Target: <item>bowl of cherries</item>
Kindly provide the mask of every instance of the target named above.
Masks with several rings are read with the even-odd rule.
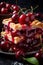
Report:
[[[9,15],[5,13],[9,10],[9,7],[13,7],[11,9],[13,8],[13,15],[9,18],[3,20],[2,22],[3,26],[3,30],[1,31],[0,38],[0,53],[6,54],[9,55],[15,55],[17,57],[29,55],[36,54],[38,52],[39,54],[40,50],[41,48],[42,50],[43,42],[43,22],[40,21],[43,21],[43,20],[39,20],[39,16],[40,17],[42,16],[38,13],[34,13],[29,11],[29,12],[24,11],[26,12],[24,12],[22,8],[18,7],[18,6],[13,5],[11,6],[10,4],[6,4],[6,8],[5,7],[4,12],[2,7],[1,12],[4,16],[4,14]],[[7,7],[8,9],[7,11],[6,9]],[[4,6],[5,6],[5,5],[3,2]],[[19,8],[20,8],[20,12],[19,9]],[[11,13],[10,11],[9,13]]]

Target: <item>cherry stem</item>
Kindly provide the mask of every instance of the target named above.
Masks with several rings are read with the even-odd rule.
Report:
[[[31,5],[31,10],[30,10],[33,14],[34,10],[36,10],[39,6],[38,4],[34,9]]]
[[[18,13],[20,13],[20,12],[24,14],[26,13],[22,10],[25,9],[20,7],[19,6],[20,10]]]
[[[33,10],[36,10],[39,6],[38,4]]]
[[[31,11],[33,14],[33,7],[31,5]]]
[[[29,11],[31,10],[29,9],[25,11],[25,14]]]

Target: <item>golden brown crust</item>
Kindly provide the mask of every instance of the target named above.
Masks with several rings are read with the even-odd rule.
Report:
[[[11,18],[6,18],[8,19],[4,19],[2,22],[2,24],[6,24],[7,25],[9,21],[13,21],[12,20]]]
[[[31,25],[31,26],[35,28],[40,27],[38,28],[43,28],[43,23],[38,20],[36,20],[32,22]]]

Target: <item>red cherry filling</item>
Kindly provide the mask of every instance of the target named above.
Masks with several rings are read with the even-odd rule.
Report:
[[[40,43],[40,39],[35,36],[38,33],[39,34],[40,31],[38,32],[38,30],[41,30],[42,31],[41,29],[38,28],[35,28],[33,29],[31,28],[31,29],[28,29],[28,31],[27,31],[27,28],[24,27],[22,27],[26,29],[20,31],[17,31],[13,33],[13,32],[11,32],[12,33],[12,40],[14,36],[16,36],[18,32],[20,32],[20,37],[21,35],[24,35],[24,40],[22,40],[19,42],[19,44],[15,44],[13,43],[15,41],[13,40],[13,42],[11,42],[11,44],[6,41],[4,43],[3,41],[1,43],[2,43],[1,48],[3,51],[8,51],[9,50],[9,46],[6,46],[10,44],[10,47],[12,49],[12,52],[14,52],[16,55],[17,59],[18,57],[25,56],[25,53],[30,52],[30,51],[35,51],[35,50],[38,50],[40,46],[39,44]],[[35,57],[40,57],[40,54],[38,53],[35,55]],[[25,33],[26,31],[28,32],[28,35],[26,36],[27,33]],[[34,36],[33,34],[35,34]],[[6,47],[6,50],[5,50]],[[21,32],[21,31],[23,31]],[[32,34],[32,33],[34,33]],[[29,37],[28,36],[29,35]],[[22,25],[23,26],[23,25]],[[25,32],[24,32],[25,31]],[[37,32],[37,33],[36,33]],[[41,34],[41,33],[40,33]],[[25,35],[24,34],[25,34]],[[19,36],[19,35],[18,35]],[[7,38],[8,39],[8,38]]]
[[[22,56],[25,56],[25,51],[24,53],[23,49],[19,50],[16,52],[16,58],[18,58]]]

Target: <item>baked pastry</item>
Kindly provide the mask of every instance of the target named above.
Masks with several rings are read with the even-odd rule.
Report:
[[[12,19],[12,18],[5,19],[2,21],[2,23],[4,26],[3,27],[4,28],[4,31],[1,32],[1,37],[4,38],[4,40],[9,41],[7,42],[8,46],[10,45],[10,48],[9,47],[7,47],[8,49],[7,51],[9,51],[9,49],[12,49],[11,52],[13,52],[17,54],[20,51],[21,54],[20,55],[25,55],[26,52],[35,51],[35,50],[38,50],[39,48],[41,48],[41,44],[40,41],[43,41],[43,40],[40,39],[40,37],[42,37],[42,39],[43,39],[42,35],[43,36],[43,23],[38,20],[37,20],[36,19],[30,23],[27,22],[26,21],[28,21],[27,18],[25,22],[23,22],[21,23],[21,20],[19,20],[19,22],[17,22],[16,21],[14,22]],[[1,44],[3,44],[1,40]],[[25,21],[22,19],[22,21]],[[15,22],[16,22],[16,23]],[[28,24],[27,24],[28,23]],[[5,41],[4,41],[5,42]],[[5,46],[6,47],[6,46]],[[1,48],[2,49],[2,48]],[[21,52],[22,52],[22,53]]]
[[[31,23],[32,27],[37,28],[35,27],[39,28],[43,28],[43,22],[39,21],[40,20],[36,20]]]

